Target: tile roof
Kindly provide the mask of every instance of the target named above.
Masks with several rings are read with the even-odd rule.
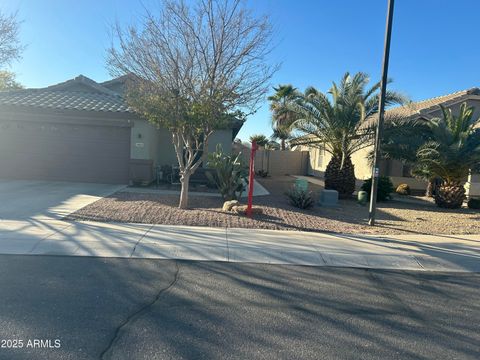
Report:
[[[93,93],[74,91],[56,91],[41,89],[27,89],[25,90],[0,92],[0,105],[35,107],[51,109],[76,110],[114,112],[133,112],[133,110],[124,102],[122,98],[118,96],[99,93]]]
[[[40,89],[27,89],[8,91],[0,91],[0,105],[43,108],[48,109],[75,110],[86,111],[113,112],[134,113],[133,109],[128,106],[120,95],[104,87],[90,79],[80,75],[76,78],[59,84]],[[76,84],[81,84],[86,86],[85,90],[79,91],[72,87]]]
[[[460,91],[449,94],[428,99],[416,102],[412,102],[403,106],[393,108],[386,111],[386,114],[397,117],[409,117],[413,116],[427,113],[433,110],[437,110],[439,105],[449,106],[453,103],[468,99],[467,98],[472,95],[480,95],[480,88],[472,88]]]

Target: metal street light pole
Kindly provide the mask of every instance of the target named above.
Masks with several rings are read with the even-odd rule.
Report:
[[[369,225],[374,226],[375,224],[375,219],[378,183],[379,175],[379,170],[378,166],[380,153],[380,146],[384,121],[385,99],[386,89],[388,78],[388,71],[389,59],[390,45],[394,7],[394,0],[388,0],[388,7],[386,27],[382,73],[381,86],[379,100],[379,105],[378,122],[376,132],[374,148],[374,156],[372,172],[372,182],[370,198],[369,217]]]

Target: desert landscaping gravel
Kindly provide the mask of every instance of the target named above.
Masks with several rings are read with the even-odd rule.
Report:
[[[111,222],[127,222],[157,224],[197,226],[291,230],[352,233],[403,234],[413,233],[434,234],[480,234],[480,213],[469,209],[452,210],[440,209],[429,203],[422,205],[393,201],[380,203],[377,212],[377,227],[367,226],[368,207],[359,205],[353,200],[341,200],[338,207],[332,208],[315,207],[309,210],[301,210],[289,205],[284,192],[295,180],[287,176],[277,179],[261,179],[260,182],[270,191],[271,195],[254,197],[254,204],[263,208],[263,215],[258,215],[251,219],[244,216],[223,212],[221,209],[223,202],[220,197],[202,196],[190,196],[190,209],[186,210],[178,209],[178,196],[147,193],[118,192],[85,207],[69,216],[68,220],[87,220]],[[312,185],[311,189],[316,197],[321,187]]]

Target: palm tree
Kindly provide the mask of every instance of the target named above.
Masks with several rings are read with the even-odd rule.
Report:
[[[249,139],[251,143],[252,142],[255,141],[257,145],[258,146],[263,147],[268,144],[269,140],[268,139],[265,135],[261,134],[253,134],[255,135],[251,135]]]
[[[271,140],[275,142],[280,139],[279,149],[282,150],[286,150],[286,141],[292,138],[291,129],[289,128],[275,127],[277,128],[273,128],[273,133],[270,137]]]
[[[431,196],[437,179],[436,175],[430,173],[428,169],[424,166],[420,167],[417,162],[417,152],[420,147],[428,141],[432,139],[432,134],[428,121],[422,118],[417,119],[407,118],[386,114],[384,129],[382,133],[381,156],[385,159],[393,159],[401,161],[402,163],[411,167],[411,175],[428,182],[428,186],[426,190],[426,195]],[[370,163],[373,163],[373,149],[368,156]]]
[[[478,168],[480,161],[480,129],[475,127],[480,126],[480,119],[473,119],[474,107],[468,107],[466,103],[462,103],[458,116],[454,116],[451,110],[441,106],[442,112],[442,117],[427,120],[433,137],[417,150],[417,168],[442,179],[442,184],[435,195],[435,201],[438,206],[446,208],[460,208],[465,198],[465,189],[462,184],[468,176],[470,170]]]
[[[271,139],[280,140],[281,150],[286,150],[285,141],[290,138],[292,124],[296,118],[296,113],[289,108],[288,104],[299,98],[300,94],[296,88],[289,84],[287,85],[279,85],[278,87],[274,87],[275,94],[267,98],[270,102],[270,109],[272,112],[272,128],[274,132]]]
[[[325,94],[312,87],[306,89],[304,93],[295,103],[288,107],[297,113],[297,117],[292,126],[300,132],[300,136],[295,139],[296,143],[322,147],[333,156],[326,169],[325,176],[325,188],[337,190],[340,197],[349,197],[355,191],[355,175],[351,157],[355,152],[372,145],[374,137],[375,122],[378,111],[378,93],[380,86],[380,81],[368,89],[369,76],[360,72],[352,76],[347,72],[343,77],[338,85],[334,82],[330,90]],[[393,91],[386,91],[386,105],[403,104],[405,100],[403,96]]]

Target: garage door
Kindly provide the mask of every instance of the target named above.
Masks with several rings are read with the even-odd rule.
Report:
[[[130,153],[130,128],[126,127],[65,124],[42,122],[8,121],[0,123],[0,178],[88,182],[124,184],[128,182],[128,172]]]

